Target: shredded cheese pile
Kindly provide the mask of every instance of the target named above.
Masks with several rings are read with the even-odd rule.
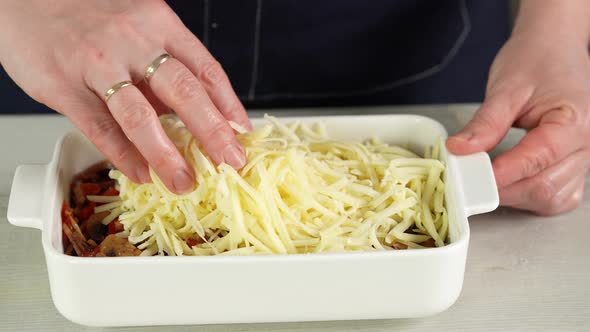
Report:
[[[199,144],[176,116],[167,114],[160,119],[166,132],[195,171],[197,183],[193,191],[184,195],[176,195],[168,190],[152,170],[153,184],[137,184],[115,169],[109,175],[118,182],[121,200],[97,207],[111,212],[105,224],[117,217],[124,226],[123,236],[143,251],[142,255],[228,255],[285,254],[422,248],[429,242],[440,247],[447,243],[448,221],[445,205],[443,174],[446,166],[439,160],[439,144],[427,150],[425,159],[406,149],[386,144],[374,139],[361,143],[331,140],[321,123],[311,127],[298,123],[286,125],[271,117],[267,117],[270,124],[254,131],[239,133],[238,138],[247,151],[247,165],[238,172],[224,163],[216,167],[203,152]]]

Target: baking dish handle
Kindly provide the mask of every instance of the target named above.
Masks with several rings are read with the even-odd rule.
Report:
[[[45,198],[43,192],[44,184],[46,176],[47,165],[21,165],[16,169],[9,199],[7,214],[7,218],[10,223],[16,226],[42,229],[42,203]]]
[[[462,156],[457,156],[459,177],[462,183],[461,183],[467,216],[489,212],[495,210],[499,204],[499,197],[494,174],[490,158],[488,154],[483,152]]]

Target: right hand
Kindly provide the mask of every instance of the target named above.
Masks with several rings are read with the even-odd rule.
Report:
[[[127,176],[137,182],[150,182],[148,163],[172,192],[183,193],[192,190],[194,183],[194,172],[165,133],[158,119],[158,114],[174,109],[216,164],[224,162],[235,168],[241,168],[245,162],[245,154],[227,121],[231,120],[251,129],[248,117],[222,68],[201,43],[182,23],[172,10],[162,0],[61,0],[57,1],[35,0],[3,0],[0,6],[0,62],[12,79],[32,98],[65,115]],[[105,103],[102,98],[109,88],[122,81],[142,82],[147,66],[162,53],[169,53],[172,57],[158,68],[147,84],[141,83],[120,89]]]

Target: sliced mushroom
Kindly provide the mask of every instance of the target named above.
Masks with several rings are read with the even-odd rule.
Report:
[[[84,224],[83,230],[85,230],[84,234],[85,234],[86,238],[94,240],[96,243],[100,243],[104,240],[108,233],[108,226],[102,224],[102,220],[109,215],[109,211],[104,211],[96,214],[92,214]]]
[[[127,256],[138,256],[141,254],[141,250],[140,250],[130,243],[129,243],[127,239],[118,237],[118,236],[111,234],[106,237],[98,247],[95,256],[98,257],[104,257]]]

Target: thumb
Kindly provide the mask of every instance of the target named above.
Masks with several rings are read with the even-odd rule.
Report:
[[[511,103],[508,95],[500,94],[486,99],[480,108],[475,114],[468,124],[458,133],[448,138],[446,142],[446,146],[451,153],[462,155],[491,150],[494,147],[501,141],[511,127],[516,118],[517,110],[511,108]]]

